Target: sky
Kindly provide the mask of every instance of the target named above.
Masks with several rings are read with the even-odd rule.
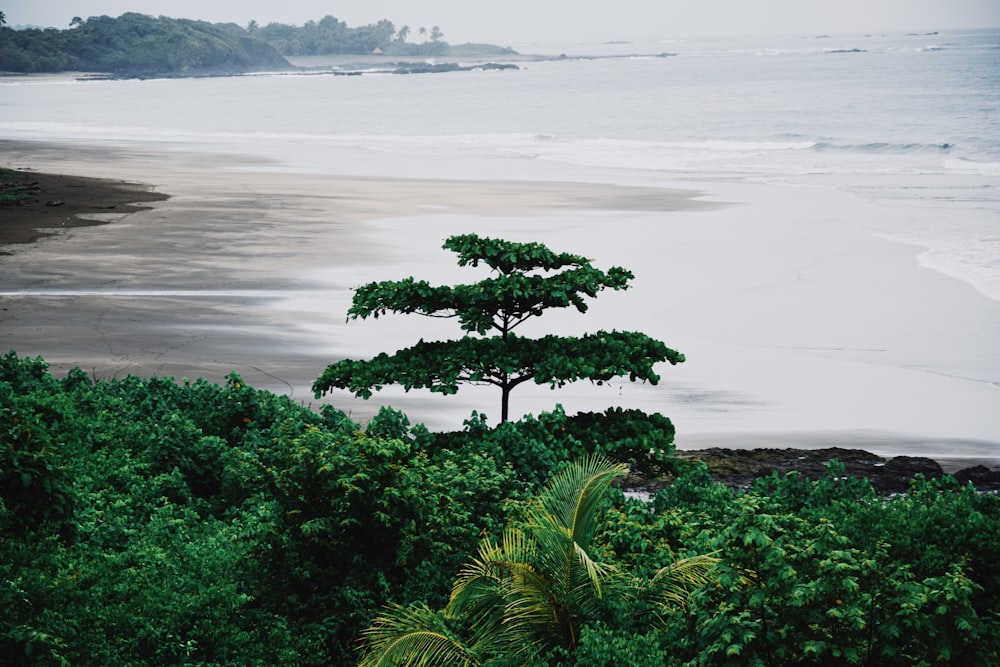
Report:
[[[0,0],[8,24],[66,28],[75,15],[82,18],[131,12],[245,25],[251,18],[261,24],[275,22],[299,24],[331,14],[354,28],[388,18],[398,28],[408,24],[414,37],[419,27],[439,26],[450,43],[485,42],[503,45],[541,41],[636,40],[743,34],[818,34],[929,31],[959,28],[1000,27],[1000,0],[500,0],[481,1],[473,0]]]

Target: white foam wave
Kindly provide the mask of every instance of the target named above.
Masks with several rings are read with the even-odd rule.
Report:
[[[886,236],[889,240],[922,247],[927,249],[918,255],[917,260],[920,265],[926,268],[965,282],[990,299],[1000,302],[1000,236],[990,235],[972,239],[946,238],[916,238],[903,234],[891,234]]]
[[[21,121],[0,123],[0,135],[10,138],[186,144],[243,151],[250,146],[255,151],[265,144],[273,145],[286,159],[313,162],[308,155],[327,147],[339,147],[386,154],[532,159],[582,166],[603,168],[771,178],[812,174],[859,175],[953,173],[991,175],[1000,174],[1000,163],[977,161],[961,156],[952,144],[835,143],[826,140],[786,139],[754,139],[654,140],[508,132],[486,133],[420,134],[267,130],[242,131],[235,129],[188,128]]]
[[[981,162],[967,158],[961,158],[948,159],[943,161],[944,169],[954,172],[966,174],[995,175],[1000,175],[1000,162]]]

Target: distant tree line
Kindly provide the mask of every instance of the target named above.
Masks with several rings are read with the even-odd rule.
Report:
[[[35,29],[15,30],[5,27],[0,28],[0,71],[28,73],[66,71],[106,72],[119,75],[225,73],[289,67],[288,62],[269,44],[221,25],[185,19],[157,18],[137,13],[127,13],[117,18],[101,16],[82,19],[74,16],[69,29]]]
[[[406,41],[411,34],[411,27],[403,25],[398,31],[392,22],[384,19],[374,24],[353,28],[330,14],[318,21],[308,21],[302,27],[274,22],[261,27],[254,21],[249,22],[245,30],[247,34],[268,43],[284,56],[294,56],[383,53],[391,55],[448,55],[450,45],[443,40],[443,33],[437,25],[429,30],[421,26],[416,33],[422,38],[417,42]]]
[[[232,23],[216,24],[200,21],[126,13],[118,17],[100,16],[83,19],[74,16],[68,29],[34,28],[15,30],[6,26],[6,17],[0,18],[0,72],[29,73],[67,71],[105,72],[122,76],[174,74],[188,75],[232,73],[291,67],[284,56],[383,53],[393,55],[447,55],[450,48],[437,25],[428,32],[423,26],[418,31],[422,41],[413,43],[406,41],[411,31],[407,25],[398,30],[388,19],[354,29],[332,16],[298,26],[276,23],[260,26],[253,20],[245,27]]]

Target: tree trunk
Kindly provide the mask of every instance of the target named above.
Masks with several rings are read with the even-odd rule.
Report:
[[[509,383],[505,381],[501,388],[502,392],[501,401],[501,423],[508,421],[509,415],[509,398],[511,387]]]

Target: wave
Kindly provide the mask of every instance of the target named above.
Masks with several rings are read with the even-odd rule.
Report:
[[[982,162],[963,157],[960,157],[952,159],[948,159],[943,162],[945,169],[955,173],[983,175],[1000,175],[1000,162]]]
[[[898,143],[876,142],[857,144],[841,144],[830,142],[818,141],[814,146],[817,151],[846,151],[866,153],[907,153],[926,152],[943,153],[951,151],[955,148],[954,144],[948,143]]]
[[[919,238],[903,233],[884,235],[884,238],[897,242],[924,247],[925,251],[918,255],[917,260],[921,266],[962,281],[970,285],[981,294],[995,301],[1000,301],[1000,236],[988,235],[963,239],[955,237]]]
[[[767,57],[796,56],[810,56],[838,54],[869,53],[868,49],[864,49],[855,47],[837,47],[835,48],[824,47],[820,48],[764,48],[735,51],[736,55]]]
[[[68,141],[106,140],[198,145],[241,150],[248,146],[272,145],[284,155],[294,156],[326,145],[380,153],[483,156],[525,158],[602,167],[647,169],[671,172],[688,172],[779,175],[786,174],[880,174],[941,173],[995,175],[1000,173],[1000,162],[968,159],[977,153],[951,143],[891,142],[842,142],[824,138],[814,139],[797,135],[760,138],[646,139],[602,137],[578,137],[556,133],[520,133],[516,132],[413,134],[289,130],[256,130],[106,125],[45,122],[0,122],[0,134],[12,138],[54,138]]]

